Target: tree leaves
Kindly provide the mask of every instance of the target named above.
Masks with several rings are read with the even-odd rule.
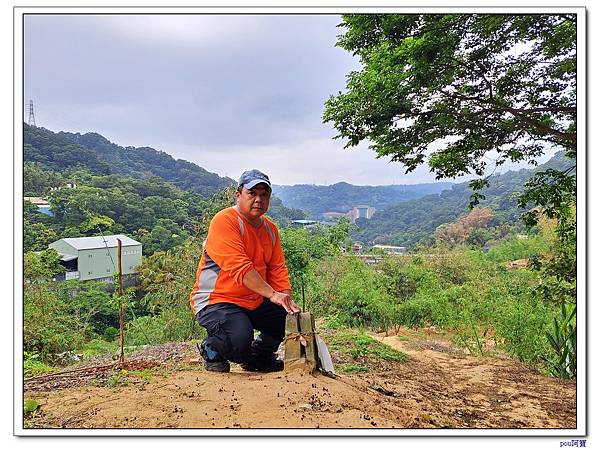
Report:
[[[531,161],[551,145],[573,150],[576,144],[575,129],[575,15],[526,15],[440,14],[408,15],[387,14],[383,15],[344,15],[341,26],[347,31],[338,38],[338,46],[360,56],[364,68],[348,75],[347,91],[331,97],[326,101],[323,121],[332,122],[339,133],[338,137],[347,139],[346,148],[368,140],[378,156],[389,156],[392,161],[403,164],[407,172],[413,171],[429,157],[428,164],[439,179],[472,173],[483,177],[489,163],[486,159],[486,152],[497,151],[499,161]]]

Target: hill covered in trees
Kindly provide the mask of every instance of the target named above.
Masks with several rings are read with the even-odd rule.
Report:
[[[410,185],[357,186],[356,186],[345,182],[341,182],[329,186],[301,184],[292,186],[278,185],[273,186],[274,194],[282,199],[283,203],[290,207],[302,209],[309,212],[315,218],[326,212],[346,212],[358,205],[365,204],[378,209],[383,209],[407,200],[416,199],[429,194],[436,194],[450,187],[452,183],[443,182],[435,183],[426,183]]]
[[[159,177],[184,190],[188,190],[204,196],[212,194],[235,183],[233,179],[222,177],[186,160],[176,159],[164,152],[148,147],[122,147],[109,141],[98,133],[85,133],[53,132],[44,128],[32,127],[24,123],[24,161],[40,163],[45,169],[60,170],[78,167],[85,167],[92,173],[98,175],[115,174],[135,178],[144,178]]]
[[[24,203],[24,251],[40,251],[46,249],[49,243],[64,237],[73,237],[125,233],[142,243],[144,254],[148,255],[180,245],[196,233],[199,219],[212,203],[215,195],[228,196],[227,203],[234,204],[235,181],[221,177],[187,161],[175,160],[165,153],[149,148],[123,148],[111,143],[95,132],[82,135],[62,132],[54,133],[48,130],[25,125],[23,180],[24,196],[29,197],[47,197],[53,216],[42,214],[31,202]],[[305,212],[285,207],[279,198],[273,197],[268,215],[282,226],[291,220],[305,218]]]
[[[434,240],[433,233],[440,225],[454,222],[458,218],[467,214],[470,197],[472,192],[468,182],[453,185],[451,189],[444,190],[439,194],[428,195],[421,198],[400,203],[392,207],[376,212],[370,220],[357,219],[356,224],[359,228],[353,234],[353,238],[369,244],[375,243],[397,245],[411,247],[420,243],[429,244]],[[489,207],[493,212],[494,218],[490,225],[498,225],[502,223],[508,223],[520,226],[520,216],[525,210],[517,207],[517,197],[523,190],[524,184],[537,172],[549,169],[565,170],[572,164],[565,157],[563,152],[558,152],[546,163],[538,166],[535,170],[523,169],[489,177],[489,186],[480,192],[486,197],[480,203],[480,207]]]

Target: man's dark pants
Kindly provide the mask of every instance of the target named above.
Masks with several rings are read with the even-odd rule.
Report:
[[[241,364],[248,362],[253,358],[270,357],[277,350],[284,337],[285,329],[286,312],[284,308],[273,303],[269,299],[264,299],[262,304],[254,310],[250,310],[231,303],[218,303],[206,306],[198,312],[196,318],[199,324],[207,330],[208,335],[203,344],[208,351],[210,359],[221,360],[226,360]],[[253,329],[259,330],[260,334],[254,340]],[[217,356],[213,358],[212,352],[216,352]]]

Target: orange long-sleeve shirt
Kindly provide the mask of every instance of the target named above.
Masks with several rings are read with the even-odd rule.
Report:
[[[233,208],[226,208],[215,215],[210,224],[207,238],[202,250],[202,256],[197,270],[196,281],[190,295],[190,306],[195,316],[206,305],[224,302],[233,303],[251,310],[255,309],[263,302],[263,297],[243,285],[243,278],[253,267],[267,283],[276,291],[292,289],[277,228],[268,218],[262,217],[262,226],[255,228]]]

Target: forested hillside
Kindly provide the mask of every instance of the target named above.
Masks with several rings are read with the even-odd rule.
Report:
[[[34,127],[24,124],[24,149],[23,156],[24,162],[31,162],[40,164],[44,168],[55,171],[60,171],[64,170],[84,167],[93,174],[104,175],[111,172],[110,166],[105,162],[101,160],[95,152],[87,148],[68,139],[64,136],[52,132],[43,128]]]
[[[187,161],[175,160],[165,153],[149,149],[123,148],[111,143],[95,132],[83,135],[60,132],[54,133],[44,129],[25,125],[25,135],[23,178],[24,196],[48,197],[53,216],[49,217],[39,212],[33,204],[26,202],[24,206],[24,251],[40,251],[46,249],[48,244],[63,237],[71,237],[125,233],[142,243],[144,255],[173,248],[195,234],[199,218],[211,203],[213,195],[223,195],[223,190],[228,188],[229,204],[233,204],[235,182],[228,178],[223,178]],[[306,217],[302,211],[285,207],[280,199],[273,197],[268,215],[281,225]],[[182,177],[179,183],[171,182],[177,175]]]
[[[452,183],[441,182],[437,183],[426,183],[411,185],[356,186],[345,182],[342,182],[327,186],[302,184],[290,186],[278,185],[273,187],[274,192],[288,207],[304,209],[316,218],[324,212],[341,212],[345,213],[357,205],[368,205],[377,209],[383,209],[407,200],[416,199],[429,194],[436,194],[450,187]]]
[[[190,162],[174,159],[166,153],[149,148],[120,147],[96,133],[76,134],[63,132],[55,133],[43,128],[31,127],[25,124],[24,169],[24,195],[29,196],[48,196],[56,215],[52,218],[41,215],[31,208],[26,219],[26,248],[42,249],[51,241],[60,237],[96,234],[100,231],[128,233],[144,243],[144,253],[171,248],[186,239],[194,230],[194,221],[210,196],[235,182],[212,173]],[[433,233],[439,225],[450,223],[467,214],[471,190],[468,183],[427,183],[415,185],[356,186],[346,183],[339,183],[329,186],[303,185],[288,186],[275,185],[269,215],[284,226],[291,220],[317,216],[326,211],[346,212],[358,204],[367,204],[378,209],[370,220],[358,219],[352,237],[367,244],[380,243],[411,247],[420,243],[431,244],[434,240]],[[492,208],[494,218],[489,226],[509,223],[521,226],[519,217],[524,210],[517,207],[516,198],[535,171],[525,169],[491,177],[487,188],[482,191],[485,197],[480,206]],[[568,164],[562,152],[538,168],[537,172],[548,168],[565,169]],[[51,188],[64,186],[68,183],[76,183],[78,188],[50,192]]]
[[[148,147],[122,147],[109,141],[98,133],[88,133],[84,134],[63,132],[55,133],[44,128],[30,127],[24,123],[24,160],[28,162],[37,162],[52,170],[60,170],[81,166],[88,168],[93,174],[116,174],[136,178],[149,178],[156,175],[182,189],[192,191],[205,196],[212,194],[234,183],[233,179],[218,176],[193,163],[180,159],[176,160],[167,153]]]
[[[373,243],[397,245],[411,247],[419,243],[429,244],[433,242],[433,233],[439,225],[453,222],[458,218],[467,214],[470,196],[472,192],[468,182],[454,185],[449,189],[442,191],[439,195],[435,194],[401,203],[381,211],[377,211],[370,220],[357,219],[356,224],[359,228],[353,234],[354,238],[369,244]],[[519,216],[525,211],[517,206],[517,196],[523,192],[525,182],[536,172],[551,168],[565,171],[570,165],[563,152],[559,152],[546,163],[539,166],[534,170],[523,169],[519,171],[512,171],[489,178],[489,186],[480,192],[486,197],[481,201],[480,206],[489,208],[493,211],[494,219],[490,225],[498,225],[502,223],[509,223],[519,227],[523,226]]]

